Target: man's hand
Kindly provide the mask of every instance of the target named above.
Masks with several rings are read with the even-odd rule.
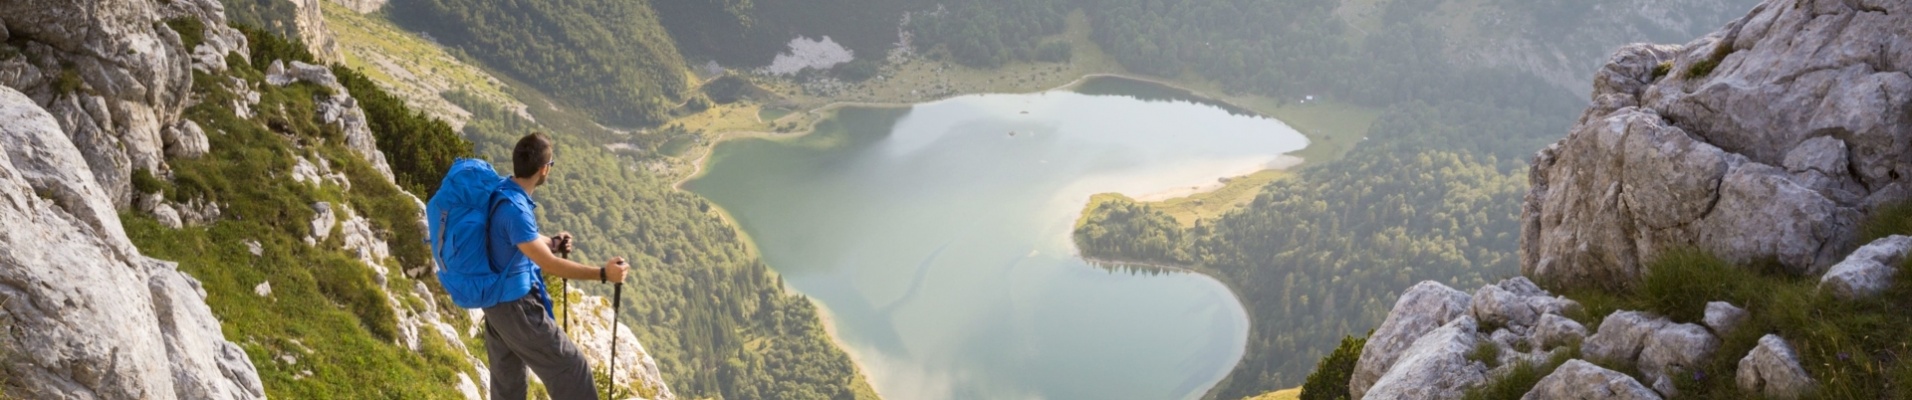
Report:
[[[573,236],[567,232],[561,232],[551,238],[550,242],[550,251],[557,254],[563,254],[568,255],[574,250],[573,241]]]
[[[624,258],[620,257],[614,257],[605,264],[603,272],[605,281],[612,283],[620,283],[624,282],[629,267]]]

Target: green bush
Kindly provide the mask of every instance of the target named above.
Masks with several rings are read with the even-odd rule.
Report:
[[[1301,391],[1300,398],[1304,400],[1338,400],[1350,398],[1348,384],[1365,345],[1366,337],[1346,336],[1332,353],[1318,362],[1316,368],[1307,377]]]
[[[150,170],[142,168],[133,171],[131,177],[131,183],[135,190],[142,194],[147,194],[161,192],[165,189],[166,184],[153,175]]]
[[[64,94],[71,94],[80,91],[83,87],[83,82],[77,70],[70,66],[64,66],[54,81],[53,85],[57,93]]]
[[[202,21],[195,17],[189,16],[183,16],[166,20],[165,24],[179,35],[184,46],[188,52],[204,42],[204,35],[205,27]]]

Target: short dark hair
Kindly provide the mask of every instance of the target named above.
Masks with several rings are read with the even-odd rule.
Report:
[[[553,161],[552,145],[550,141],[544,134],[536,132],[527,135],[517,142],[512,155],[514,176],[518,178],[530,178],[535,176],[539,171]]]

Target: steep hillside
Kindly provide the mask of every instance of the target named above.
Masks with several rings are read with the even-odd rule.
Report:
[[[655,152],[664,144],[685,134],[668,128],[634,132],[608,130],[585,115],[547,106],[545,93],[507,77],[492,77],[410,33],[394,30],[376,14],[362,15],[333,8],[330,23],[340,34],[348,62],[368,66],[367,77],[395,93],[409,93],[405,101],[417,104],[445,103],[466,116],[461,133],[475,144],[476,153],[492,160],[504,160],[512,143],[526,132],[543,130],[556,136],[559,166],[549,186],[539,192],[544,227],[571,231],[580,237],[579,257],[592,260],[618,254],[632,258],[635,266],[620,317],[652,353],[671,388],[687,397],[765,398],[874,398],[873,392],[844,353],[831,344],[811,303],[783,291],[779,279],[748,250],[736,231],[716,217],[705,202],[670,186],[676,179]],[[610,296],[608,287],[594,284],[572,285],[596,296]]]
[[[605,123],[623,126],[648,126],[665,122],[669,112],[688,99],[688,67],[648,3],[616,0],[552,1],[407,0],[392,4],[388,11],[399,23],[430,34],[436,41],[478,58],[521,81],[529,82],[562,100],[565,106],[578,109]]]
[[[487,376],[472,315],[454,309],[430,276],[420,201],[404,188],[428,195],[442,162],[471,150],[448,126],[411,110],[349,69],[318,66],[306,46],[263,30],[229,28],[220,3],[208,1],[101,0],[93,2],[1,5],[0,101],[8,150],[0,167],[7,207],[0,235],[9,250],[0,264],[0,369],[0,396],[142,398],[483,398]],[[670,395],[654,369],[626,373],[629,392]],[[633,358],[646,356],[631,344]]]

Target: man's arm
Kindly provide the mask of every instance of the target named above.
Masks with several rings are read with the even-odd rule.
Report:
[[[539,235],[537,239],[517,244],[518,248],[532,261],[548,273],[564,278],[582,280],[600,280],[599,268],[560,258],[553,254],[549,244],[550,238]],[[609,260],[604,268],[604,277],[608,282],[619,283],[623,282],[628,266],[622,257],[614,257]]]

